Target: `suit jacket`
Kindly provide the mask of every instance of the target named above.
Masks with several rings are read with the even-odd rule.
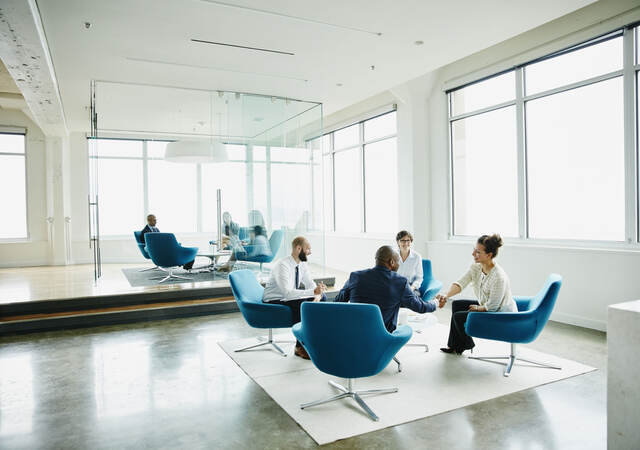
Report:
[[[149,232],[159,232],[160,230],[156,227],[151,227],[147,224],[143,229],[141,232],[141,235],[144,242],[144,235]]]
[[[419,313],[432,312],[437,308],[434,300],[425,302],[415,295],[409,285],[407,279],[383,266],[376,266],[375,268],[353,272],[334,301],[375,304],[379,306],[386,329],[391,333],[396,329],[398,312],[400,307],[405,307]]]

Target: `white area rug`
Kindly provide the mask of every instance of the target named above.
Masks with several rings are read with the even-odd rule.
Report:
[[[331,379],[345,386],[347,381],[319,372],[312,363],[292,355],[293,344],[281,344],[289,356],[283,357],[265,346],[258,350],[237,353],[233,350],[258,342],[255,338],[223,342],[219,344],[228,355],[291,416],[319,445],[438,414],[494,398],[592,371],[597,369],[579,363],[527,349],[523,344],[517,347],[520,356],[561,366],[562,370],[546,369],[516,364],[509,378],[503,377],[504,365],[469,359],[464,356],[448,355],[438,351],[446,342],[449,328],[441,324],[430,325],[410,323],[419,333],[414,332],[411,343],[427,343],[431,349],[427,353],[420,347],[405,347],[397,355],[402,363],[402,372],[398,373],[396,364],[392,362],[377,376],[355,380],[355,389],[400,388],[398,393],[364,397],[365,401],[380,418],[379,422],[372,421],[352,399],[347,398],[304,410],[300,410],[300,404],[330,397],[338,393],[327,383]],[[476,339],[475,356],[509,355],[509,343]],[[276,336],[279,340],[294,340],[293,334],[289,333]]]

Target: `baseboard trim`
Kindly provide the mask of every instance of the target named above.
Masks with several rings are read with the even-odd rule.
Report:
[[[555,312],[551,315],[550,320],[557,322],[578,326],[585,328],[593,329],[606,332],[607,330],[607,322],[569,314]]]

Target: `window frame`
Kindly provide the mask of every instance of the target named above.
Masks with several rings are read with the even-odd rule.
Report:
[[[24,189],[25,211],[25,217],[26,237],[14,237],[0,238],[0,243],[14,243],[31,242],[29,200],[28,160],[28,151],[27,147],[28,135],[28,130],[24,129],[16,130],[15,128],[5,129],[0,128],[0,135],[19,135],[23,136],[24,153],[4,152],[0,152],[0,158],[3,156],[19,156],[23,157],[24,165],[24,174],[25,184]]]
[[[639,150],[638,146],[640,123],[638,112],[639,98],[637,86],[640,81],[640,61],[636,61],[636,47],[640,46],[640,28],[634,23],[599,35],[587,40],[515,66],[455,87],[445,90],[449,165],[448,170],[449,217],[448,232],[448,240],[471,241],[475,236],[455,235],[453,164],[453,146],[452,123],[458,120],[492,111],[512,105],[516,105],[516,120],[518,171],[517,177],[519,234],[518,238],[505,238],[506,241],[525,245],[564,246],[583,248],[607,248],[640,250],[640,179]],[[526,102],[605,81],[622,76],[623,82],[623,108],[625,179],[625,236],[623,241],[568,239],[543,239],[530,237],[529,224],[526,125]],[[603,74],[529,95],[525,95],[526,67],[531,64],[559,56],[618,37],[623,40],[622,69]],[[514,70],[516,81],[516,93],[515,100],[452,116],[452,92],[503,74]]]

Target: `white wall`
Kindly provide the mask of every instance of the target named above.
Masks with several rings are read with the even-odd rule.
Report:
[[[46,183],[46,165],[45,138],[40,128],[23,113],[18,110],[12,110],[0,109],[0,125],[27,128],[26,141],[27,186],[27,206],[29,239],[22,241],[0,241],[0,267],[9,267],[39,265],[47,263],[50,249],[48,241]],[[3,193],[3,195],[11,195],[11,193]]]

